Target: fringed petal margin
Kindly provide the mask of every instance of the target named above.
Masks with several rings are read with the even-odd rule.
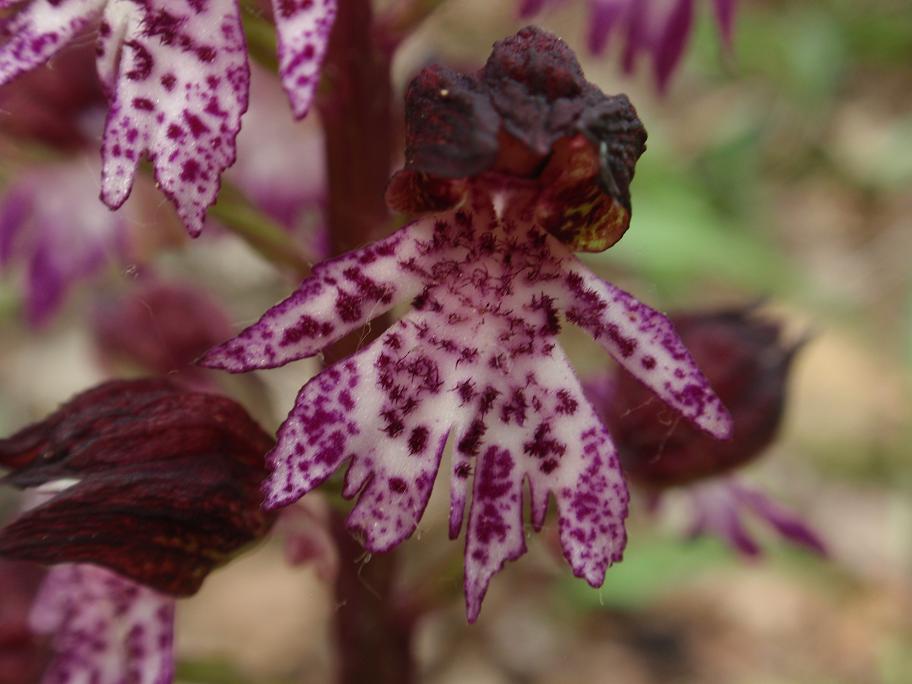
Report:
[[[215,201],[222,172],[235,161],[235,139],[240,129],[240,117],[247,108],[249,81],[246,47],[235,1],[227,0],[188,3],[178,9],[166,0],[148,0],[143,3],[109,2],[100,30],[99,72],[113,94],[103,141],[102,200],[113,209],[120,207],[129,195],[140,156],[147,155],[152,162],[157,182],[176,208],[188,231],[195,236],[201,231],[207,207]],[[105,36],[123,36],[122,44]],[[120,48],[118,58],[110,53]]]
[[[254,324],[232,339],[212,349],[199,360],[200,365],[240,373],[257,369],[272,368],[319,353],[323,348],[421,291],[428,274],[423,272],[421,255],[431,247],[435,222],[446,218],[438,216],[416,221],[385,239],[318,265],[292,295],[270,309]]]
[[[322,63],[327,50],[331,31],[337,13],[337,0],[273,0],[273,8],[278,38],[278,54],[281,78],[295,117],[301,119],[308,113],[319,81]]]
[[[573,258],[561,283],[555,285],[556,299],[569,321],[585,329],[629,372],[685,417],[709,434],[721,439],[730,438],[732,430],[731,417],[692,358],[667,317],[636,300],[632,295],[602,280]]]

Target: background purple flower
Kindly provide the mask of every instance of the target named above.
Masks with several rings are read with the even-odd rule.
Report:
[[[732,414],[735,427],[732,440],[717,441],[671,416],[668,405],[630,374],[623,371],[602,376],[587,383],[587,392],[614,433],[625,474],[648,493],[655,504],[666,491],[685,491],[693,508],[692,534],[712,533],[746,555],[757,555],[761,550],[743,519],[748,513],[767,523],[786,539],[822,554],[824,548],[819,536],[794,514],[727,476],[763,454],[777,436],[785,406],[787,382],[794,358],[802,343],[785,343],[781,326],[748,308],[711,312],[677,313],[671,318],[685,343]]]
[[[127,222],[128,214],[114,214],[97,201],[94,174],[98,167],[92,159],[81,159],[38,167],[24,174],[8,186],[0,200],[0,267],[7,274],[15,270],[22,270],[25,316],[32,326],[44,325],[59,308],[68,292],[76,283],[97,274],[109,264],[126,261],[129,253]]]
[[[647,55],[651,60],[654,77],[660,91],[666,91],[673,73],[683,58],[693,29],[695,5],[699,0],[587,0],[589,6],[587,44],[592,54],[603,54],[613,33],[620,42],[622,66],[625,73],[632,73],[640,55]],[[724,47],[731,50],[736,0],[711,0],[715,19]],[[532,17],[548,7],[566,4],[569,0],[523,0],[520,6],[520,16]]]

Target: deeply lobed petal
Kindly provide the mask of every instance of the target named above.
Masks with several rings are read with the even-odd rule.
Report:
[[[215,201],[221,172],[235,161],[235,139],[240,129],[240,118],[247,106],[249,75],[245,44],[236,2],[232,0],[211,0],[188,3],[177,8],[166,0],[109,2],[100,28],[99,69],[103,80],[114,93],[107,119],[102,150],[102,200],[113,209],[120,207],[129,195],[139,158],[145,154],[151,159],[158,183],[175,206],[188,231],[195,236],[200,232],[207,207]],[[121,43],[106,37],[122,37],[122,45],[116,58],[111,54]]]
[[[171,684],[174,674],[173,632],[175,601],[104,569],[88,565],[61,565],[50,570],[36,598],[30,617],[31,628],[37,633],[52,635],[54,656],[43,677],[43,684],[71,684],[82,682],[97,684],[120,684],[127,681],[139,684]]]
[[[414,302],[414,310],[363,351],[319,374],[302,389],[292,413],[279,431],[277,446],[269,457],[272,474],[267,484],[267,506],[286,506],[321,483],[346,461],[351,462],[344,487],[346,496],[361,494],[348,523],[370,551],[385,551],[414,532],[428,500],[448,433],[456,432],[452,476],[451,535],[459,534],[473,470],[475,474],[466,538],[466,596],[469,619],[476,619],[489,580],[507,560],[517,558],[525,549],[522,515],[523,482],[530,482],[532,522],[537,529],[543,524],[549,493],[557,498],[565,553],[576,574],[597,585],[623,549],[627,496],[614,448],[588,403],[555,338],[560,326],[552,299],[544,293],[560,276],[562,252],[554,238],[509,214],[497,217],[483,192],[449,216],[438,216],[415,265],[427,285]]]
[[[522,516],[524,483],[529,483],[531,520],[535,530],[544,524],[549,494],[556,498],[563,551],[575,574],[599,587],[609,564],[620,559],[626,540],[624,529],[628,498],[614,446],[587,402],[562,350],[548,343],[513,357],[498,369],[473,368],[459,386],[464,393],[467,381],[478,387],[478,396],[467,403],[457,439],[452,472],[451,536],[458,532],[469,474],[474,470],[472,499],[466,536],[466,601],[469,621],[475,621],[490,579],[508,561],[519,557],[525,550],[525,534]],[[496,331],[505,320],[495,320],[485,325]]]
[[[668,318],[638,301],[626,292],[600,279],[574,259],[559,287],[555,288],[557,298],[568,320],[587,330],[628,372],[650,388],[668,404],[709,434],[724,439],[731,436],[732,426],[731,417],[690,355]]]
[[[276,367],[295,360],[315,355],[326,346],[387,311],[396,304],[418,294],[429,275],[424,269],[422,254],[434,249],[433,239],[434,223],[441,217],[430,217],[414,222],[384,240],[317,265],[309,278],[305,279],[293,294],[267,311],[257,322],[232,339],[210,350],[200,361],[200,365],[237,372]]]
[[[302,118],[308,113],[319,80],[321,66],[327,50],[330,34],[337,11],[337,0],[272,0],[278,40],[278,55],[281,79],[296,118]]]
[[[276,449],[268,456],[272,472],[267,487],[267,507],[285,506],[325,480],[347,459],[352,459],[343,491],[348,497],[362,492],[348,525],[371,551],[386,551],[413,533],[428,501],[453,415],[438,399],[445,399],[442,370],[432,355],[423,351],[417,337],[421,321],[403,320],[359,354],[319,374],[302,389],[292,412],[280,429]]]
[[[43,63],[63,48],[69,40],[96,18],[101,12],[107,0],[34,0],[0,24],[0,37],[7,38],[0,49],[0,85],[7,83],[17,76]]]

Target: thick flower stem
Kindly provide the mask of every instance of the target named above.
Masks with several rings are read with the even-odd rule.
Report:
[[[328,219],[332,254],[339,254],[367,243],[387,226],[390,216],[383,198],[392,162],[393,139],[390,55],[374,38],[371,0],[341,0],[324,67],[323,80],[317,102],[324,128],[329,186]],[[331,528],[340,552],[340,569],[336,587],[337,608],[334,616],[338,658],[337,681],[341,684],[353,684],[365,682],[407,684],[413,680],[411,620],[401,618],[391,597],[397,560],[395,552],[375,556],[366,563],[363,548],[346,530],[342,514],[335,512]],[[358,347],[376,337],[387,325],[382,319],[364,330],[355,332],[326,350],[326,364],[355,353]]]
[[[398,601],[393,600],[397,563],[397,553],[389,553],[369,556],[345,528],[344,513],[332,511],[331,529],[338,546],[340,562],[336,586],[336,636],[338,643],[337,681],[343,684],[351,684],[369,682],[373,684],[409,684],[415,680],[412,652],[413,620],[400,609]]]
[[[323,80],[317,102],[324,128],[329,186],[329,230],[331,245],[335,254],[347,251],[369,242],[386,224],[390,216],[383,198],[392,163],[393,149],[391,62],[388,54],[377,46],[373,30],[371,3],[367,0],[343,0],[340,4],[323,71]]]

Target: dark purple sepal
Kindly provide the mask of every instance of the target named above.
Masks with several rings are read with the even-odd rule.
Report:
[[[602,190],[620,204],[629,214],[631,207],[629,187],[633,180],[636,162],[646,149],[647,134],[632,104],[626,95],[601,96],[598,101],[584,111],[579,126],[580,131],[591,143],[598,153],[600,175],[599,180]]]
[[[472,176],[489,169],[495,162],[499,148],[497,135],[502,121],[483,86],[474,78],[438,65],[432,65],[419,73],[408,86],[405,98],[405,110],[408,123],[406,134],[406,168],[448,179]]]
[[[629,194],[625,191],[618,199],[604,191],[605,184],[598,179],[605,176],[598,153],[583,135],[558,141],[548,166],[542,176],[546,181],[538,202],[537,212],[543,226],[555,237],[574,251],[599,252],[611,247],[624,235],[630,224]],[[612,176],[608,175],[611,185],[616,187]],[[622,203],[626,197],[626,206]]]
[[[586,106],[585,95],[594,87],[587,82],[572,50],[559,37],[531,26],[494,44],[492,53],[480,75],[489,92],[494,108],[501,115],[506,132],[523,142],[536,153],[546,155],[557,140],[573,132],[576,122]]]
[[[0,556],[44,563],[94,563],[164,593],[181,596],[195,593],[209,572],[268,531],[275,517],[260,510],[260,484],[266,474],[262,458],[273,442],[236,402],[222,396],[182,391],[164,380],[111,381],[75,397],[41,422],[0,441],[0,465],[13,470],[2,480],[19,488],[50,487],[63,481],[70,485],[48,501],[28,511],[0,532]]]
[[[464,76],[438,66],[427,67],[411,82],[406,97],[406,167],[393,177],[386,196],[392,209],[413,215],[453,207],[465,196],[466,186],[456,180],[473,178],[489,171],[538,183],[541,197],[537,214],[548,230],[575,251],[602,251],[618,241],[629,225],[631,207],[629,189],[636,162],[645,149],[646,133],[626,95],[608,96],[586,81],[573,53],[562,40],[533,26],[495,44],[487,64],[476,76]]]
[[[436,178],[427,174],[405,169],[401,169],[392,176],[386,190],[385,197],[388,206],[394,211],[413,216],[429,213],[443,212],[455,206],[463,198],[467,187],[465,181]]]

